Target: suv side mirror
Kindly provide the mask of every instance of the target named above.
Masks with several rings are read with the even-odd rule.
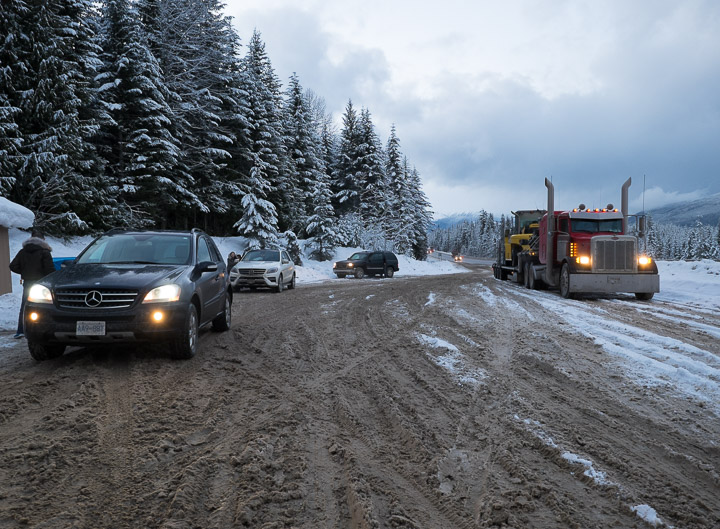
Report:
[[[197,269],[199,272],[214,272],[218,270],[218,266],[217,263],[210,261],[204,261],[199,263],[198,262]]]

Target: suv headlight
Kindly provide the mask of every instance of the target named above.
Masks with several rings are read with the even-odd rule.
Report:
[[[273,274],[277,272],[278,271],[278,267],[272,267],[266,270],[266,274]]]
[[[28,295],[27,300],[31,302],[40,303],[52,303],[53,301],[51,292],[46,286],[39,284],[34,284],[30,289]]]
[[[181,290],[179,285],[175,284],[169,284],[157,287],[150,291],[144,298],[143,303],[172,302],[179,300]]]

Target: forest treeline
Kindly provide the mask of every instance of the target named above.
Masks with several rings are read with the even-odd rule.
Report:
[[[681,226],[670,224],[656,224],[648,214],[647,232],[640,242],[641,249],[647,251],[648,255],[658,260],[695,260],[708,259],[720,261],[720,224],[715,227],[698,222],[693,226]],[[492,214],[482,210],[475,219],[460,222],[448,227],[433,229],[429,234],[429,245],[438,250],[457,253],[464,255],[493,259],[497,256],[499,239],[505,225],[509,227],[512,216],[501,215],[500,220],[495,220]],[[631,223],[630,231],[637,235],[635,228]]]
[[[306,238],[316,258],[328,259],[337,245],[380,247],[424,257],[431,214],[418,172],[402,152],[394,125],[385,143],[378,136],[369,110],[347,103],[341,124],[335,125],[320,96],[304,88],[294,74],[283,88],[257,31],[243,47],[219,0],[0,0],[0,194],[36,213],[36,226],[53,235],[97,233],[111,227],[203,228],[216,235],[242,235],[254,246],[274,245],[280,239]]]

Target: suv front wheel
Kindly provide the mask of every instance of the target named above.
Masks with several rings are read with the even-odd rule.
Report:
[[[365,273],[364,269],[362,267],[358,267],[357,269],[356,267],[354,274],[357,279],[361,279],[364,277]]]
[[[171,350],[171,357],[179,359],[188,359],[193,357],[196,353],[198,346],[199,330],[199,326],[197,310],[194,304],[190,302],[184,325],[176,335],[173,340],[170,346]]]
[[[232,300],[228,292],[226,292],[224,304],[224,308],[223,312],[216,317],[212,322],[212,326],[215,331],[221,332],[229,330],[231,324],[231,320]]]
[[[65,345],[51,344],[42,342],[28,341],[28,346],[31,357],[37,361],[42,361],[58,357],[62,355],[65,349]]]

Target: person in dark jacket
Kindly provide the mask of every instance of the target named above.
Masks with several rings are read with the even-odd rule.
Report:
[[[55,270],[51,253],[52,249],[49,244],[45,241],[42,233],[33,229],[30,238],[23,242],[22,248],[11,262],[9,267],[11,271],[20,275],[23,288],[23,292],[18,323],[17,333],[14,338],[20,338],[24,337],[23,314],[26,298],[32,285],[37,281]]]

